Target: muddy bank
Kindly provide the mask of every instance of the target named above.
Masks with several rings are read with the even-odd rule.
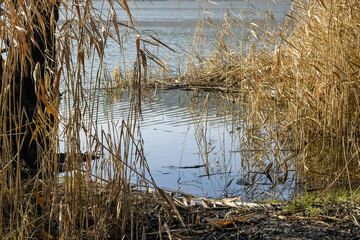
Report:
[[[301,210],[288,210],[288,203],[274,204],[255,204],[233,207],[226,207],[222,206],[210,207],[204,200],[203,204],[191,207],[179,206],[178,209],[183,221],[181,222],[174,211],[172,217],[167,216],[169,209],[165,209],[159,205],[154,207],[143,215],[143,219],[144,226],[139,236],[146,236],[146,239],[360,239],[360,209],[359,204],[352,203],[341,205],[326,206],[319,214],[313,215],[307,213]]]

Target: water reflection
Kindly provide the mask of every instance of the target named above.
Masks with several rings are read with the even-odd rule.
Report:
[[[298,192],[311,191],[323,191],[327,189],[353,189],[360,184],[360,176],[357,155],[350,159],[343,160],[345,145],[321,140],[310,143],[302,149],[296,149],[294,143],[294,136],[287,130],[279,127],[279,120],[270,114],[258,113],[264,117],[254,125],[249,125],[249,114],[245,111],[247,104],[246,100],[228,98],[225,94],[201,91],[187,91],[179,90],[153,90],[149,93],[149,97],[142,103],[142,116],[139,120],[139,129],[142,136],[135,136],[135,141],[142,141],[146,159],[152,175],[158,186],[189,194],[214,198],[239,196],[246,201],[269,199],[288,199]],[[97,120],[97,126],[101,131],[115,135],[108,122],[117,123],[127,118],[131,105],[128,92],[119,90],[111,95],[102,90],[97,103],[98,111]],[[115,162],[111,167],[104,167],[102,162],[100,166],[108,172],[99,174],[104,178],[111,178],[111,168],[117,167]],[[106,155],[100,161],[107,159]]]
[[[247,200],[270,198],[288,198],[295,181],[293,158],[294,152],[291,148],[274,136],[271,123],[265,121],[258,127],[248,126],[246,119],[250,117],[242,107],[242,101],[234,101],[221,94],[178,90],[158,90],[149,94],[149,98],[142,104],[142,117],[139,121],[146,156],[150,169],[159,186],[182,191],[186,193],[210,197],[223,197],[240,196]],[[189,52],[199,15],[203,13],[204,3],[195,1],[175,2],[162,1],[151,3],[139,2],[137,6],[130,6],[138,27],[143,32],[156,32],[162,41],[178,51],[179,55]],[[114,135],[114,130],[109,125],[115,125],[127,118],[131,104],[127,92],[116,90],[110,95],[103,89],[98,97],[96,90],[89,84],[89,92],[96,92],[88,95],[97,99],[92,99],[87,102],[89,109],[95,109],[94,116],[84,111],[84,119],[93,119],[93,129]],[[249,21],[255,21],[261,26],[266,9],[270,8],[274,16],[274,26],[280,25],[290,6],[291,1],[281,1],[279,5],[270,4],[266,1],[255,1],[252,6],[244,1],[230,2],[226,1],[221,4],[211,3],[211,10],[208,14],[213,22],[222,21],[226,14],[232,14],[237,18],[242,18],[242,23],[249,25]],[[106,53],[106,63],[109,69],[115,68],[123,55],[122,64],[133,63],[135,55],[135,40],[125,43],[126,53],[122,52],[109,38]],[[169,65],[174,66],[186,64],[176,56],[167,57]],[[203,37],[209,37],[209,43],[213,41],[214,30],[206,25]],[[126,14],[119,8],[120,21],[127,21]],[[159,51],[159,57],[164,58],[170,53]],[[109,7],[98,1],[99,9]],[[135,136],[137,141],[142,141],[141,136]],[[111,176],[111,170],[102,176]],[[240,32],[244,26],[240,24]],[[95,58],[94,66],[98,66]],[[106,84],[101,82],[101,86]]]
[[[347,151],[350,151],[350,143],[346,142],[338,142],[330,138],[326,139],[321,138],[308,144],[304,149],[303,153],[298,156],[298,160],[305,164],[299,168],[299,176],[301,176],[302,182],[306,191],[315,192],[347,190],[355,190],[360,184],[360,172],[358,154],[343,154]],[[352,156],[353,157],[345,159],[344,156]]]
[[[246,115],[240,106],[241,101],[235,101],[224,94],[200,91],[168,90],[154,90],[142,106],[142,118],[139,123],[144,145],[145,153],[151,172],[159,186],[192,194],[209,197],[224,197],[241,196],[246,200],[274,198],[288,198],[293,184],[294,168],[291,161],[294,152],[283,146],[275,147],[276,142],[273,137],[263,130],[257,129],[250,132],[245,124]],[[100,100],[101,104],[99,108],[103,115],[99,116],[99,124],[104,130],[108,121],[115,121],[126,118],[129,106],[128,93],[124,92],[119,92],[111,96],[105,94]]]
[[[293,194],[296,187],[310,191],[323,190],[329,186],[347,188],[359,184],[360,180],[358,153],[352,159],[343,159],[346,144],[336,143],[313,142],[303,149],[295,149],[294,138],[289,130],[281,129],[281,125],[271,114],[258,112],[258,122],[247,121],[252,117],[246,110],[250,105],[243,108],[242,104],[250,104],[240,99],[232,100],[222,94],[177,90],[158,90],[150,93],[148,99],[142,103],[142,117],[139,121],[146,156],[151,172],[159,186],[192,194],[210,197],[226,197],[239,196],[246,200],[273,199],[271,198],[288,199]],[[139,3],[139,9],[132,11],[142,31],[156,31],[162,41],[175,49],[187,49],[187,42],[191,43],[199,13],[203,6],[198,2],[155,2],[152,8],[146,3]],[[127,92],[117,89],[110,95],[101,90],[97,99],[88,102],[88,108],[96,107],[96,116],[85,116],[84,119],[96,118],[96,128],[107,133],[114,135],[109,125],[118,123],[127,118],[131,104]],[[226,6],[214,5],[211,16],[213,21],[223,19],[226,7],[239,16],[242,10],[257,9],[264,10],[273,7],[260,1],[254,2],[255,6],[247,5],[245,1],[241,2],[226,2]],[[126,56],[124,63],[128,61],[133,62],[134,55],[131,51],[135,46],[125,45],[130,53],[125,55],[109,40],[106,61],[109,69],[115,67],[121,55]],[[275,25],[279,25],[287,12],[291,1],[282,1],[272,11],[275,17]],[[244,24],[254,20],[261,25],[261,20],[256,13],[244,16]],[[184,64],[173,57],[171,65]],[[111,170],[102,176],[111,176]],[[212,34],[211,29],[206,29],[207,33]],[[141,141],[141,137],[135,136],[137,141]],[[159,54],[165,56],[165,52]],[[106,85],[103,81],[100,85]]]

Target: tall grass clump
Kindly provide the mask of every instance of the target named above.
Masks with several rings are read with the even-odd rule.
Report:
[[[0,45],[2,49],[0,131],[1,148],[0,153],[0,239],[122,239],[126,236],[133,239],[138,239],[146,233],[146,221],[144,213],[149,209],[148,186],[153,185],[165,202],[172,203],[166,194],[155,186],[151,178],[143,152],[141,138],[137,134],[136,122],[139,117],[141,96],[141,82],[146,79],[146,60],[141,49],[141,35],[136,39],[137,59],[133,69],[132,80],[133,99],[127,119],[112,119],[108,124],[108,129],[99,129],[97,124],[98,98],[101,93],[101,82],[106,45],[109,39],[121,45],[121,26],[133,29],[132,25],[128,26],[118,23],[116,8],[122,8],[132,24],[131,13],[126,1],[103,1],[108,6],[107,10],[95,6],[96,1],[28,0],[5,0],[1,2]]]
[[[357,177],[360,161],[359,151],[360,115],[359,81],[360,75],[360,1],[331,0],[301,1],[293,0],[291,9],[284,26],[276,30],[268,28],[273,20],[270,12],[265,12],[263,22],[251,23],[243,29],[241,36],[234,37],[232,19],[228,13],[224,22],[219,26],[216,41],[206,54],[196,52],[189,59],[187,68],[181,77],[190,85],[205,86],[224,89],[230,92],[239,93],[240,99],[244,101],[247,114],[247,131],[249,135],[247,141],[252,138],[261,136],[267,139],[263,152],[273,152],[290,147],[297,153],[294,157],[301,173],[299,178],[304,178],[310,188],[316,185],[322,189],[332,186],[346,186],[352,189],[352,185],[358,185]],[[278,161],[278,166],[286,173],[288,159]],[[261,127],[262,129],[255,137],[253,129]]]
[[[305,164],[303,169],[320,173],[314,181],[325,180],[320,175],[327,175],[331,176],[325,182],[329,186],[340,180],[351,188],[352,183],[358,185],[356,178],[360,161],[359,151],[360,125],[360,99],[358,94],[360,86],[360,41],[359,37],[360,29],[359,20],[360,3],[356,1],[322,1],[308,2],[294,1],[294,10],[291,15],[295,25],[294,30],[287,39],[283,38],[283,50],[279,49],[279,56],[277,62],[279,66],[279,71],[275,77],[279,76],[281,81],[276,85],[284,85],[279,88],[288,103],[288,121],[295,136],[300,136],[296,142],[299,149],[304,149],[303,159]],[[317,165],[317,169],[312,167]]]

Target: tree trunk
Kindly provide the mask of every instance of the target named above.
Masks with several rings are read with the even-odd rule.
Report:
[[[13,164],[16,169],[21,168],[20,172],[23,177],[30,177],[35,175],[39,170],[39,160],[46,152],[51,151],[49,136],[54,126],[54,121],[57,110],[54,104],[56,96],[54,93],[54,81],[56,73],[56,42],[55,35],[56,23],[59,17],[58,9],[59,5],[58,1],[52,0],[41,0],[33,1],[32,6],[24,11],[24,6],[31,1],[19,0],[13,0],[13,6],[16,12],[20,12],[24,15],[15,27],[15,31],[19,31],[23,30],[24,34],[20,34],[15,35],[15,41],[5,38],[8,50],[6,64],[13,64],[15,67],[7,66],[1,70],[2,76],[2,83],[7,82],[12,88],[10,99],[8,102],[7,125],[12,153],[14,159]],[[5,80],[3,71],[9,71],[13,69],[12,74],[7,74],[7,80]],[[2,92],[2,98],[4,98],[5,88],[1,86]],[[14,41],[23,46],[14,46]]]

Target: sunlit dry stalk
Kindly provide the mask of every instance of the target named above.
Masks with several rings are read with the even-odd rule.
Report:
[[[243,46],[239,49],[225,39],[231,39],[231,29],[230,18],[225,20],[217,36],[216,46],[208,54],[201,57],[196,52],[189,60],[188,66],[182,77],[191,85],[213,88],[224,87],[230,92],[239,92],[246,97],[247,107],[247,126],[250,134],[253,128],[263,128],[264,119],[259,112],[265,112],[268,119],[274,119],[265,131],[271,139],[273,145],[264,146],[277,155],[274,148],[286,142],[293,146],[294,151],[300,151],[297,156],[299,168],[304,170],[302,175],[310,182],[322,182],[325,188],[331,185],[332,179],[340,179],[349,186],[356,180],[355,174],[359,160],[359,126],[360,102],[359,93],[360,45],[358,36],[360,32],[359,20],[360,2],[355,0],[349,1],[342,0],[328,1],[303,1],[293,0],[293,5],[284,26],[276,32],[265,28],[271,20],[271,13],[267,14],[262,28],[256,23],[251,23],[249,28],[243,31],[246,37],[241,39],[250,41],[236,44]],[[325,182],[308,171],[318,172],[317,168],[325,170],[321,172],[327,178]],[[282,169],[286,168],[286,162],[280,161]],[[310,181],[309,175],[316,178]],[[321,159],[328,159],[325,164]],[[277,137],[280,132],[281,138]]]
[[[140,111],[142,82],[146,80],[147,60],[142,45],[138,45],[138,58],[132,76],[133,103],[129,112],[129,118],[123,120],[119,125],[114,121],[109,123],[109,131],[98,129],[97,120],[101,80],[104,74],[104,52],[107,42],[110,38],[122,46],[120,26],[134,29],[133,25],[128,26],[118,23],[115,9],[122,8],[132,23],[132,16],[126,1],[106,1],[109,7],[109,12],[96,8],[93,1],[65,1],[59,0],[23,1],[1,0],[2,13],[0,46],[4,49],[1,86],[0,137],[2,148],[0,152],[1,164],[0,238],[76,239],[81,238],[92,239],[119,238],[128,234],[130,221],[140,222],[144,220],[141,213],[146,207],[146,191],[149,185],[156,186],[152,179],[148,180],[148,167],[143,153],[142,142],[135,138],[137,121]],[[21,150],[30,148],[29,142],[35,146],[36,160],[32,166],[27,166],[31,162],[21,154]],[[19,97],[26,96],[33,91],[36,102],[36,106],[30,114],[24,101]],[[160,195],[164,197],[166,204],[171,205],[171,201],[163,191],[159,189]],[[39,49],[38,35],[42,39],[46,39],[44,48]],[[39,61],[33,55],[37,50],[45,60]],[[139,227],[131,230],[139,233]],[[27,167],[34,171],[26,171]]]

